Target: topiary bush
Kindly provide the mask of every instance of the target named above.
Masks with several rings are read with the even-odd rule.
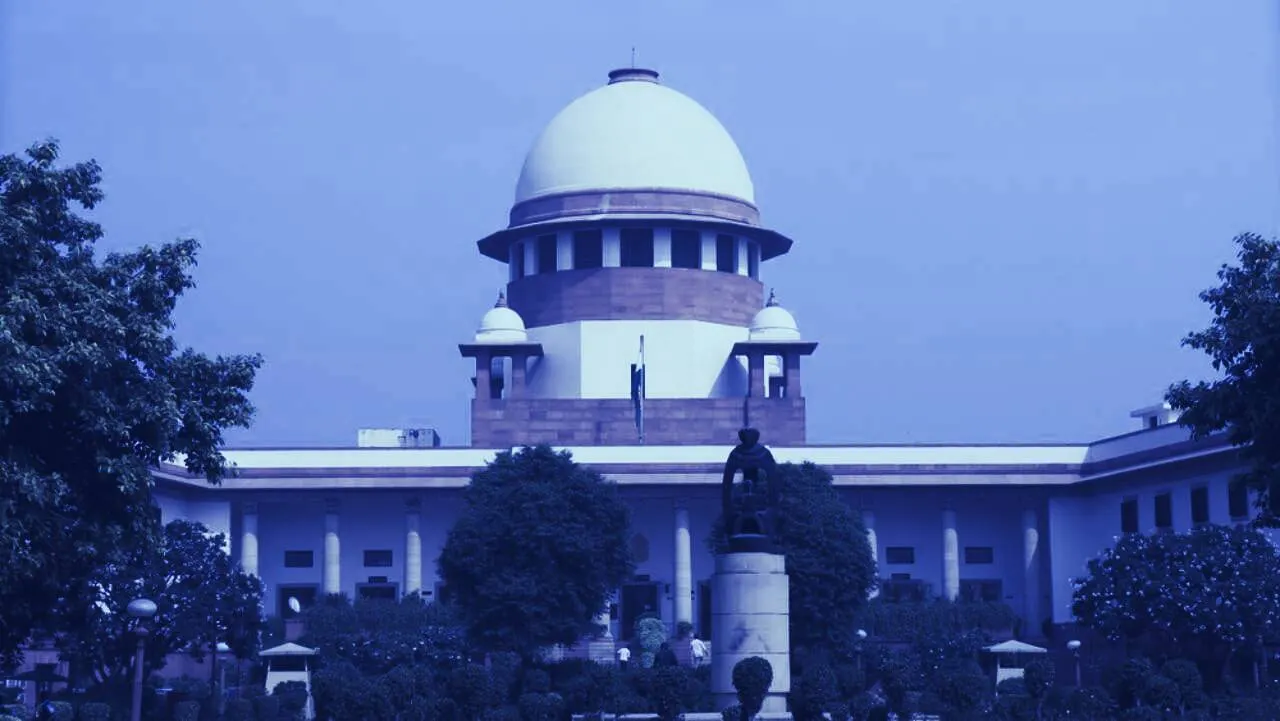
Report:
[[[756,656],[743,659],[735,664],[732,671],[732,682],[737,694],[738,702],[742,709],[744,721],[755,717],[760,711],[773,679],[773,669],[766,659]]]
[[[279,715],[297,719],[305,707],[308,696],[306,684],[301,681],[288,681],[276,685],[271,695],[278,699],[279,707]]]
[[[734,704],[721,711],[721,715],[722,721],[746,721],[743,718],[741,706]]]
[[[78,721],[111,721],[111,710],[109,705],[105,703],[95,702],[86,702],[80,706],[78,714]]]
[[[636,623],[635,632],[636,641],[640,649],[640,665],[644,668],[649,668],[653,666],[656,653],[667,639],[666,625],[658,618],[649,616],[640,618]]]
[[[813,665],[806,669],[796,681],[790,694],[790,707],[796,721],[820,721],[831,705],[839,697],[839,689],[835,673],[826,665]]]

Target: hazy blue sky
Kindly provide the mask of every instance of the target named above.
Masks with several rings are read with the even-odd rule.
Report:
[[[466,442],[470,367],[456,352],[505,280],[505,265],[478,256],[473,242],[504,223],[524,152],[554,112],[628,62],[630,52],[719,117],[741,146],[754,178],[764,221],[797,239],[789,257],[764,265],[763,276],[820,347],[806,369],[811,442],[1077,441],[1130,430],[1129,410],[1155,402],[1170,381],[1210,370],[1201,358],[1178,347],[1183,334],[1208,320],[1198,298],[1240,230],[1275,233],[1280,207],[1276,129],[1278,19],[1272,2],[944,0],[905,2],[577,2],[427,3],[404,0],[240,0],[212,3],[0,0],[0,151],[13,152],[49,135],[61,139],[67,161],[96,158],[105,166],[107,200],[98,214],[113,249],[193,234],[205,244],[196,288],[180,309],[181,339],[209,352],[261,351],[267,359],[255,391],[259,422],[237,445],[352,444],[357,426],[435,425],[452,445]]]

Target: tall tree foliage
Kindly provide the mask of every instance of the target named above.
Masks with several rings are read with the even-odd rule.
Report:
[[[829,472],[817,465],[807,462],[799,465],[787,463],[776,466],[780,484],[780,506],[775,511],[774,539],[785,556],[790,588],[790,634],[793,651],[805,650],[844,656],[850,651],[858,625],[859,613],[879,581],[866,530],[861,520],[838,495]],[[713,552],[720,553],[727,549],[723,517],[715,524],[709,544]]]
[[[1172,407],[1182,412],[1181,423],[1190,427],[1198,438],[1225,430],[1231,443],[1238,446],[1251,467],[1241,477],[1254,492],[1260,512],[1255,523],[1262,526],[1280,526],[1280,405],[1280,246],[1274,241],[1249,233],[1235,237],[1238,264],[1222,266],[1217,274],[1220,284],[1199,294],[1210,307],[1215,317],[1207,328],[1184,337],[1183,345],[1206,353],[1222,377],[1212,382],[1181,382],[1169,388],[1166,398]]]
[[[629,513],[613,486],[595,472],[574,463],[570,455],[543,445],[500,454],[484,469],[475,473],[465,493],[465,509],[451,530],[439,560],[439,572],[474,641],[487,651],[513,651],[530,658],[541,646],[574,643],[592,628],[592,622],[612,593],[634,570],[629,548]]]
[[[1074,581],[1073,614],[1084,624],[1117,641],[1124,640],[1147,646],[1152,653],[1177,653],[1213,666],[1216,673],[1233,651],[1280,638],[1280,553],[1262,533],[1246,527],[1202,526],[1185,533],[1127,534],[1101,556],[1088,562],[1088,575]]]
[[[191,240],[98,257],[93,246],[104,234],[98,225],[76,214],[101,202],[100,167],[91,161],[57,168],[58,146],[48,141],[31,147],[24,156],[0,155],[0,609],[0,662],[13,660],[17,648],[49,615],[69,589],[81,588],[95,569],[127,561],[129,549],[156,543],[159,527],[152,515],[150,468],[181,453],[188,469],[216,483],[227,471],[220,449],[224,428],[247,425],[254,410],[246,397],[261,361],[257,356],[210,357],[179,347],[172,336],[174,304],[189,287],[198,244]]]
[[[135,548],[125,562],[107,564],[78,593],[70,594],[58,605],[58,642],[63,656],[99,683],[119,684],[128,679],[137,639],[131,632],[135,622],[126,614],[129,601],[141,597],[152,599],[158,607],[146,640],[148,671],[160,670],[168,654],[186,650],[198,658],[213,652],[219,642],[226,643],[237,658],[253,658],[262,624],[260,580],[241,571],[224,550],[225,536],[211,533],[204,525],[179,519],[165,526],[159,546]]]

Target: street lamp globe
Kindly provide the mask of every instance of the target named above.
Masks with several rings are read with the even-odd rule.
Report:
[[[157,611],[157,605],[152,601],[145,598],[140,598],[132,600],[128,605],[127,610],[128,614],[133,617],[140,620],[145,620],[154,616]]]
[[[1082,645],[1080,640],[1072,640],[1068,641],[1067,646],[1068,650],[1073,651],[1078,651]]]
[[[859,640],[865,640],[868,635],[866,631],[862,629],[858,629],[855,634]]]

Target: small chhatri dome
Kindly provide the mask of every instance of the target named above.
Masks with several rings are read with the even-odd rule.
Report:
[[[780,305],[772,288],[765,307],[754,316],[749,327],[749,341],[794,341],[802,339],[793,315]]]
[[[483,317],[475,336],[475,342],[480,343],[506,343],[527,342],[526,328],[523,320],[518,313],[508,307],[504,291],[500,291],[495,305]]]

